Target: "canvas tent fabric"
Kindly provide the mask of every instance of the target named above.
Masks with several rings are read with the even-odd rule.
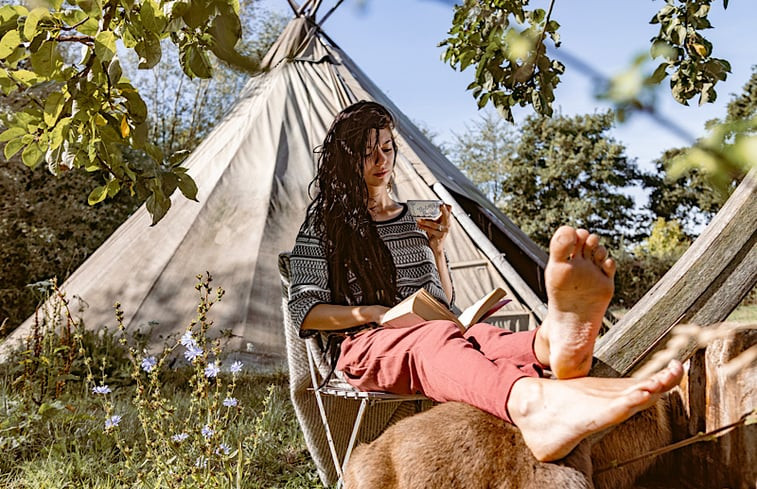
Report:
[[[489,202],[439,151],[315,24],[302,15],[291,21],[264,61],[270,70],[251,79],[230,112],[184,163],[198,186],[198,203],[174,194],[170,212],[155,226],[143,205],[62,285],[89,329],[115,325],[113,302],[122,303],[126,328],[152,331],[153,337],[182,334],[196,314],[195,276],[208,270],[227,294],[210,312],[216,328],[230,331],[233,336],[228,348],[244,356],[254,365],[282,365],[285,361],[285,344],[279,300],[277,254],[291,248],[309,200],[308,189],[317,165],[313,149],[319,145],[336,113],[358,99],[375,100],[389,107],[398,119],[397,140],[396,196],[400,200],[441,198],[454,204],[454,221],[447,243],[458,306],[465,307],[496,285],[505,288],[513,300],[507,309],[530,315],[532,324],[543,316],[541,273],[547,256]],[[9,348],[31,331],[32,317],[13,332],[3,347]]]

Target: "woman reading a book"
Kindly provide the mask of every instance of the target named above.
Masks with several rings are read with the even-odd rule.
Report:
[[[421,287],[449,308],[455,295],[443,247],[451,223],[450,208],[442,205],[440,218],[417,220],[408,214],[406,205],[394,200],[389,192],[397,153],[391,113],[375,102],[359,102],[338,113],[320,149],[314,196],[292,252],[289,310],[303,337],[320,332],[328,334],[338,359],[336,366],[350,384],[361,390],[378,390],[400,394],[421,393],[437,401],[462,401],[517,425],[537,459],[548,461],[564,457],[586,436],[622,421],[654,403],[658,397],[681,381],[681,364],[673,364],[647,380],[588,378],[594,343],[613,289],[615,266],[596,235],[564,226],[553,235],[545,278],[548,294],[548,313],[542,325],[534,331],[512,333],[484,323],[475,324],[463,332],[451,321],[428,321],[404,328],[382,327],[384,313]],[[543,377],[548,368],[556,378]]]

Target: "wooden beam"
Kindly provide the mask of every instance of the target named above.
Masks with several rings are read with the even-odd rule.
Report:
[[[637,368],[655,352],[663,347],[669,332],[676,324],[695,323],[703,326],[724,320],[754,287],[757,281],[757,170],[752,170],[737,188],[718,214],[678,261],[646,295],[606,334],[598,340],[595,350],[596,363],[591,375],[610,377],[627,375]],[[679,355],[683,357],[691,353],[692,349]]]

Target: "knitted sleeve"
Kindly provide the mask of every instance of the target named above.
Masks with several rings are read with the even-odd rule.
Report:
[[[314,232],[303,226],[298,235],[290,258],[291,276],[288,305],[291,318],[295,325],[300,329],[304,319],[310,310],[316,305],[331,302],[331,292],[329,288],[328,267],[322,241]],[[317,331],[300,330],[300,337],[310,336]]]

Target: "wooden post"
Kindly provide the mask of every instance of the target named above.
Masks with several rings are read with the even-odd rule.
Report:
[[[652,354],[663,347],[668,334],[675,325],[685,323],[710,324],[724,320],[757,283],[757,170],[752,170],[742,182],[705,230],[661,280],[606,334],[598,340],[595,350],[596,362],[591,375],[608,377],[626,376],[641,365]],[[693,347],[680,355],[683,359],[693,351]]]

